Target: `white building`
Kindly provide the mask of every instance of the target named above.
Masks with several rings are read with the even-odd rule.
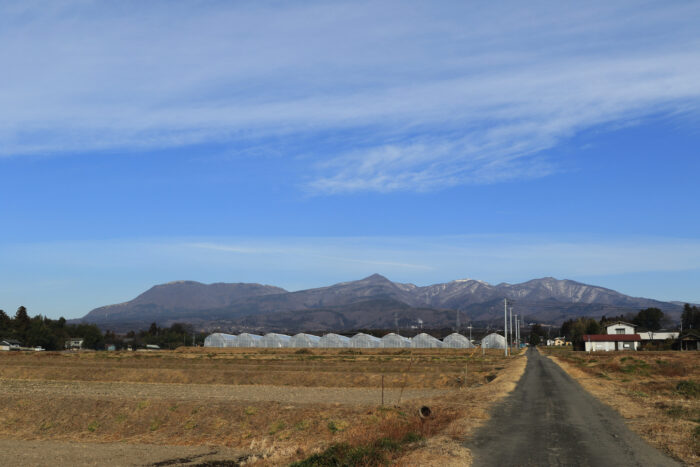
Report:
[[[660,341],[665,341],[669,339],[676,339],[680,336],[678,331],[669,331],[663,330],[655,331],[637,332],[636,330],[637,326],[633,324],[620,321],[606,325],[606,331],[608,335],[638,335],[643,342]]]
[[[232,347],[236,347],[235,342],[237,338],[235,335],[228,334],[222,333],[214,333],[207,336],[204,341],[204,347],[213,347],[217,348]]]
[[[258,342],[257,346],[265,348],[281,348],[288,347],[289,342],[291,338],[289,335],[280,334],[276,333],[266,333]]]
[[[4,339],[0,341],[0,351],[20,350],[22,344],[18,341],[13,339]]]
[[[64,346],[65,349],[75,350],[79,350],[82,349],[84,343],[84,339],[82,338],[70,338],[65,341]]]
[[[377,348],[381,347],[382,342],[379,338],[363,333],[359,333],[350,338],[352,348]]]
[[[506,349],[506,341],[505,337],[500,335],[501,334],[493,333],[482,338],[481,343],[482,348]]]
[[[670,339],[674,340],[679,338],[680,333],[677,331],[670,331],[661,330],[657,331],[638,332],[643,342],[644,341],[664,341]]]
[[[620,321],[617,322],[606,325],[606,333],[610,335],[614,334],[617,335],[631,334],[635,334],[636,325]]]
[[[258,347],[259,342],[262,338],[262,336],[254,334],[244,333],[240,333],[237,337],[235,341],[235,347]]]
[[[641,340],[640,336],[637,334],[611,334],[607,335],[584,335],[585,351],[590,352],[596,351],[637,350],[639,347]]]
[[[327,348],[345,348],[352,347],[350,339],[348,337],[332,333],[329,333],[322,336],[319,340],[318,347]]]
[[[468,338],[460,334],[456,333],[452,333],[443,339],[443,347],[448,348],[474,348],[474,345],[470,342]]]
[[[407,348],[411,346],[411,340],[408,338],[399,335],[395,333],[389,333],[381,338],[383,348]]]
[[[425,333],[421,333],[411,338],[411,348],[443,348],[443,343],[436,338]]]
[[[294,348],[312,348],[319,347],[319,342],[321,338],[317,336],[304,333],[300,333],[291,337],[288,346]]]

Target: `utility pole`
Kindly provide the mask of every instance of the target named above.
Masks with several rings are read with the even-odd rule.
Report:
[[[509,309],[509,313],[510,317],[509,321],[510,325],[510,343],[512,349],[514,339],[513,338],[513,321],[512,306],[510,306]]]
[[[460,327],[460,313],[457,309],[456,314],[456,332],[459,333]]]
[[[504,298],[504,327],[505,349],[505,356],[508,356],[508,323],[507,314],[508,302],[506,298]]]
[[[472,331],[472,327],[471,322],[468,327],[469,331],[469,341],[471,345],[472,342],[472,334],[471,329]]]

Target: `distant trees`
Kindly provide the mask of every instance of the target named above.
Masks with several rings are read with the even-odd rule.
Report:
[[[72,337],[85,338],[84,344],[87,348],[100,349],[103,344],[101,332],[97,326],[85,324],[75,325],[66,325],[66,319],[51,320],[40,315],[30,317],[25,306],[20,306],[12,319],[5,312],[0,310],[0,338],[10,338],[18,340],[26,347],[41,347],[47,350],[57,350],[63,348],[65,340]]]
[[[661,329],[661,324],[665,314],[658,308],[653,307],[642,310],[640,310],[633,320],[633,324],[634,324],[648,331],[656,331]]]
[[[560,333],[575,345],[582,345],[584,340],[583,336],[587,334],[600,334],[601,330],[601,325],[596,319],[585,317],[579,317],[581,318],[567,320],[562,325]]]
[[[96,325],[88,324],[67,324],[66,320],[62,317],[57,320],[49,319],[40,315],[30,317],[26,307],[20,306],[12,319],[4,311],[0,309],[0,338],[9,338],[19,340],[24,347],[41,347],[47,350],[59,350],[64,348],[65,341],[70,338],[83,338],[83,348],[102,350],[108,345],[113,345],[118,349],[126,348],[128,343],[134,347],[142,347],[149,344],[154,344],[167,349],[172,349],[185,345],[191,345],[193,336],[197,344],[203,344],[205,335],[201,333],[195,333],[191,325],[180,323],[176,323],[169,327],[163,328],[158,327],[156,323],[152,323],[148,329],[137,332],[131,331],[125,336],[120,336],[109,330],[103,333]]]
[[[533,346],[541,344],[543,338],[546,334],[544,330],[540,324],[533,324],[530,329],[530,331],[528,339],[528,343]]]
[[[157,326],[157,323],[152,323],[147,331],[131,332],[126,335],[133,339],[133,345],[139,346],[150,345],[157,345],[162,348],[173,349],[185,345],[191,345],[193,333],[197,343],[203,343],[204,336],[199,333],[195,333],[191,325],[183,323],[174,323],[169,327],[161,328]]]
[[[21,340],[26,340],[27,334],[31,325],[31,321],[29,317],[26,309],[24,306],[20,306],[17,310],[14,319],[14,329],[17,337]]]
[[[5,310],[0,309],[0,336],[1,336],[7,332],[9,332],[11,321],[10,317],[3,311]]]
[[[684,309],[682,313],[682,318],[681,320],[683,329],[700,329],[700,308],[696,306],[692,306],[686,303],[684,306]]]

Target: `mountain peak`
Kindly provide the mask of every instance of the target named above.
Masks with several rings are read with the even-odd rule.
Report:
[[[361,280],[363,281],[376,282],[391,282],[389,279],[377,273],[375,273],[363,279]]]

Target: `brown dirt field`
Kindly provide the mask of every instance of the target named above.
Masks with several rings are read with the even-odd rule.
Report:
[[[98,444],[56,441],[38,441],[6,440],[0,439],[0,449],[4,467],[24,467],[30,465],[36,467],[53,467],[57,465],[109,465],[132,466],[157,465],[194,465],[208,462],[212,463],[236,459],[244,460],[248,456],[240,451],[218,447],[167,446],[142,444],[138,445],[123,443],[102,443]]]
[[[619,412],[625,419],[628,426],[654,446],[688,465],[700,465],[700,395],[690,396],[677,389],[680,381],[690,381],[700,388],[700,352],[657,351],[584,353],[567,350],[543,349],[544,353],[557,363],[571,376],[577,379],[583,387],[602,401]]]
[[[49,381],[0,379],[0,385],[6,397],[19,396],[24,398],[43,397],[54,397],[104,399],[128,399],[151,400],[155,399],[197,401],[239,401],[252,403],[273,401],[282,403],[303,404],[376,405],[381,403],[381,388],[319,388],[311,387],[236,385],[223,385],[140,383],[64,381]],[[403,400],[437,397],[450,391],[443,389],[418,389],[407,388],[402,392]],[[401,388],[388,388],[384,390],[385,404],[397,404]]]
[[[506,360],[498,351],[483,356],[480,352],[446,349],[403,351],[316,349],[301,354],[293,350],[241,349],[194,349],[178,352],[132,353],[13,353],[0,356],[1,386],[7,390],[0,397],[0,437],[6,439],[49,440],[73,443],[115,443],[223,447],[250,454],[249,464],[282,465],[338,442],[362,443],[378,438],[415,431],[428,438],[420,452],[455,450],[459,443],[433,445],[435,436],[461,417],[487,418],[487,408],[501,391],[504,371],[510,373],[516,359]],[[421,424],[416,409],[424,403],[436,409],[435,418]],[[450,428],[446,439],[457,438],[472,426],[473,421]],[[385,407],[380,407],[382,374],[385,381]]]
[[[456,377],[463,373],[466,351],[455,349],[301,349],[204,349],[200,348],[169,352],[141,352],[27,353],[11,352],[0,354],[0,378],[19,379],[119,382],[295,386],[328,387],[380,387],[383,376],[385,387],[438,388],[457,388]],[[471,377],[494,370],[498,361],[476,355],[469,360],[474,367],[468,384],[479,384],[481,380]],[[412,372],[406,371],[410,364]]]

